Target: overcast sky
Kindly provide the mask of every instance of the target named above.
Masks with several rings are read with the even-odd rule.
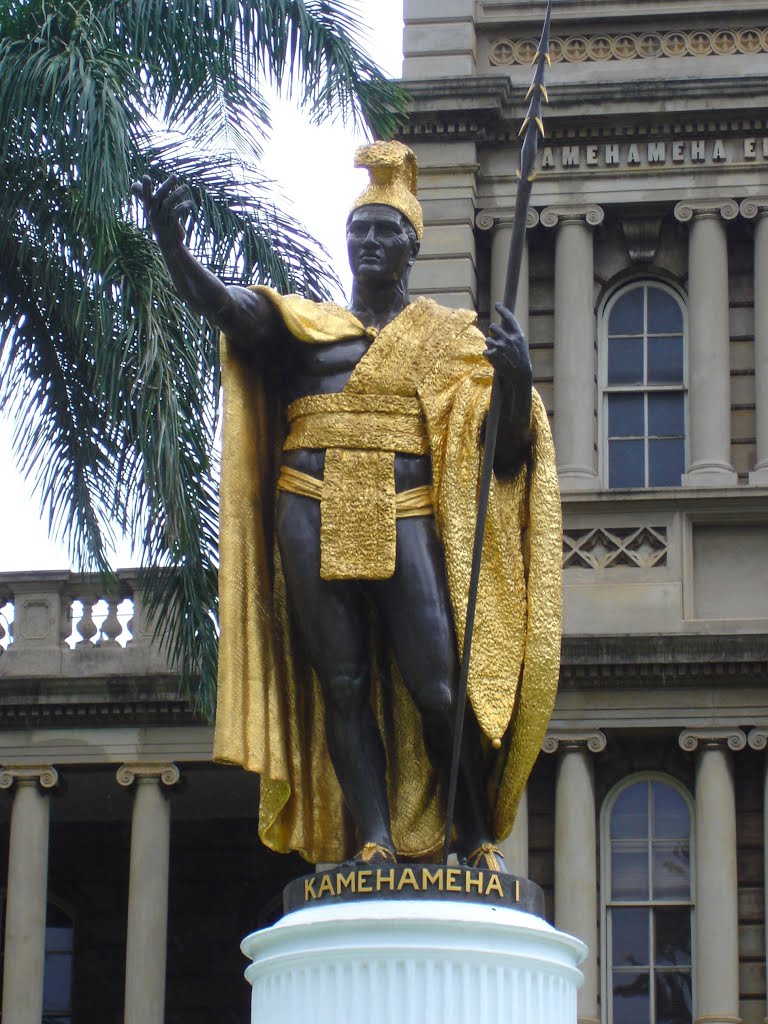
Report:
[[[274,123],[278,128],[266,150],[266,170],[289,199],[295,213],[328,249],[345,287],[349,286],[344,237],[344,224],[351,202],[368,181],[364,171],[352,169],[353,150],[362,140],[341,125],[311,128],[290,105],[283,103],[275,112]],[[22,479],[15,468],[12,451],[12,425],[0,420],[0,572],[70,568],[65,548],[50,539],[29,483]],[[402,20],[402,0],[347,0],[361,11],[370,33],[369,51],[390,75],[399,77],[401,64]],[[114,563],[124,567],[130,564],[128,545],[120,545]]]

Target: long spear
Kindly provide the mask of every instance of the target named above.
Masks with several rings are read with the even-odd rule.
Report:
[[[494,374],[486,425],[468,599],[456,709],[456,715],[444,834],[443,862],[447,863],[453,826],[460,754],[463,730],[479,578],[490,488],[501,408],[501,397],[498,377]],[[549,40],[552,0],[548,1],[539,47],[533,61],[535,67],[534,76],[526,98],[531,100],[519,134],[523,136],[520,152],[520,166],[503,304],[514,313],[523,254],[527,216],[535,170],[539,133],[543,136],[542,99],[548,101],[544,80],[546,67],[550,65]]]

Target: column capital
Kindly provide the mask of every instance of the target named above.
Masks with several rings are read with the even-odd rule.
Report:
[[[740,204],[739,209],[742,217],[746,219],[759,219],[768,214],[768,195],[761,197],[746,197]]]
[[[491,208],[480,210],[475,217],[475,224],[481,230],[485,231],[501,225],[512,225],[514,221],[514,208]],[[535,209],[529,208],[526,219],[526,229],[533,229],[539,222],[539,214]]]
[[[573,222],[585,223],[588,227],[597,227],[604,221],[604,210],[601,206],[594,204],[563,206],[549,206],[542,210],[540,216],[540,222],[544,227],[553,228],[559,224]]]
[[[684,729],[679,736],[679,745],[684,751],[691,752],[696,751],[701,744],[702,749],[719,747],[727,745],[730,750],[737,751],[746,748],[747,738],[743,730],[736,728],[714,727],[701,727],[703,728]]]
[[[750,748],[754,750],[765,750],[768,746],[768,726],[759,726],[751,729],[748,735],[747,740]]]
[[[53,789],[58,785],[59,779],[58,771],[51,765],[4,765],[0,770],[0,789],[11,789],[15,784],[24,785],[38,785],[44,789]]]
[[[129,787],[135,783],[150,782],[160,783],[169,787],[177,784],[180,780],[180,771],[175,763],[160,763],[138,762],[136,763],[125,763],[117,770],[116,775],[117,782],[122,786]]]
[[[684,223],[701,218],[721,218],[727,221],[736,218],[739,212],[739,206],[733,199],[726,198],[707,200],[709,199],[683,200],[674,207],[674,215],[677,220]]]
[[[564,728],[547,732],[542,744],[541,749],[543,753],[553,754],[559,749],[567,750],[577,748],[585,748],[595,754],[602,752],[606,748],[607,740],[605,734],[600,730],[585,730]]]

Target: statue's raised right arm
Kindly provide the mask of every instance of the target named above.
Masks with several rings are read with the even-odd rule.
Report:
[[[227,285],[197,261],[184,243],[183,221],[195,210],[187,185],[180,184],[177,176],[173,174],[154,192],[150,177],[146,175],[132,186],[132,192],[141,202],[178,294],[194,311],[225,332],[230,339],[242,349],[256,350],[280,329],[276,309],[265,297],[242,286]]]

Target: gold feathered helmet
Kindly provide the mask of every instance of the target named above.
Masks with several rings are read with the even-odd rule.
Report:
[[[420,241],[423,234],[423,219],[422,210],[417,198],[417,167],[415,154],[410,148],[396,141],[379,141],[359,147],[355,153],[354,166],[368,168],[371,181],[352,206],[352,211],[364,205],[381,204],[395,208],[403,214],[412,225]]]

